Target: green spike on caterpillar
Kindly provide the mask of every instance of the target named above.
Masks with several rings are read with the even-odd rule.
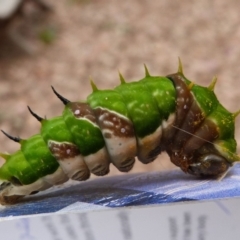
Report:
[[[125,84],[126,82],[124,78],[120,72],[119,70],[118,74],[119,73],[120,82],[121,84]]]
[[[144,65],[145,73],[145,78],[150,77],[151,77],[147,67],[145,63]]]
[[[233,116],[234,120],[240,113],[240,110],[239,110],[237,111],[231,114],[233,114]]]
[[[20,198],[49,188],[54,185],[63,183],[70,179],[80,181],[88,179],[91,173],[99,176],[106,175],[109,171],[109,164],[113,163],[121,172],[127,172],[133,167],[136,156],[141,162],[146,164],[153,161],[161,152],[166,151],[171,161],[185,172],[198,176],[217,177],[223,176],[234,163],[240,161],[240,157],[236,153],[236,142],[234,137],[235,119],[240,112],[231,113],[224,108],[218,100],[214,92],[216,77],[208,87],[198,85],[189,80],[184,76],[180,58],[178,72],[165,77],[151,76],[145,64],[145,77],[138,81],[127,83],[119,71],[120,85],[111,90],[104,90],[98,89],[94,82],[90,80],[93,92],[87,97],[86,101],[72,102],[61,95],[52,87],[53,92],[65,106],[62,115],[49,119],[42,118],[28,107],[29,111],[41,124],[40,133],[33,136],[28,139],[22,139],[14,137],[3,131],[6,136],[20,144],[20,149],[12,154],[0,153],[1,157],[5,159],[5,163],[0,168],[0,203],[5,204],[14,203]]]
[[[90,82],[92,89],[93,92],[98,91],[98,89],[92,78],[90,76]]]
[[[214,91],[215,86],[217,82],[217,78],[218,77],[214,76],[209,86],[208,85],[208,89]]]
[[[178,57],[178,73],[182,75],[183,76],[184,76],[182,63],[180,57]]]

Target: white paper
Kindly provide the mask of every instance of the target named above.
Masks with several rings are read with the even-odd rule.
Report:
[[[240,219],[240,198],[217,200],[213,201],[176,203],[166,205],[162,205],[143,207],[121,208],[106,210],[92,211],[80,213],[51,214],[20,218],[12,220],[8,219],[0,223],[1,240],[71,240],[75,239],[84,240],[145,240],[149,239],[154,240],[217,240],[238,240],[240,236],[240,229],[239,225]]]

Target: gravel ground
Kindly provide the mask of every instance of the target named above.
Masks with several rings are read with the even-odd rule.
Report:
[[[239,65],[240,43],[240,30],[239,1],[235,0],[195,1],[185,0],[181,1],[155,0],[151,1],[143,0],[120,1],[116,0],[67,0],[55,1],[51,0],[54,11],[50,16],[45,19],[34,16],[34,19],[26,18],[23,22],[28,20],[24,34],[30,46],[35,46],[37,50],[32,56],[25,53],[12,43],[2,39],[0,47],[0,128],[14,135],[26,138],[39,131],[39,124],[28,112],[26,106],[30,105],[33,110],[42,116],[52,117],[61,114],[63,106],[52,92],[50,86],[54,86],[58,92],[71,100],[85,99],[90,92],[89,77],[91,76],[99,88],[112,88],[119,84],[118,71],[119,69],[127,80],[137,80],[143,77],[144,72],[143,63],[147,65],[152,75],[166,75],[177,71],[178,55],[182,60],[186,76],[201,85],[208,85],[215,74],[219,77],[216,92],[224,106],[233,112],[239,109],[239,83],[240,69]],[[174,168],[166,155],[162,154],[154,163],[146,165],[137,163],[132,172],[159,170]],[[49,27],[56,35],[54,41],[48,45],[41,43],[36,34],[42,26]],[[20,147],[0,134],[1,151],[12,152]],[[239,142],[239,120],[237,118],[236,137]],[[111,174],[119,174],[117,170],[112,167]]]

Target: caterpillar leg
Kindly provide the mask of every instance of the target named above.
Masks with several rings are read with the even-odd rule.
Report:
[[[11,204],[16,202],[24,196],[34,194],[40,191],[42,191],[50,188],[55,185],[59,185],[64,183],[64,182],[68,181],[69,178],[66,176],[61,167],[59,167],[54,173],[41,178],[31,184],[23,185],[19,183],[18,184],[14,184],[10,182],[3,182],[0,186],[0,203],[3,204]]]
[[[89,156],[84,156],[85,163],[86,163],[91,173],[95,174],[97,176],[101,176],[105,175],[109,173],[109,168],[110,162],[108,154],[106,148],[104,147],[97,152],[93,154],[87,155]]]

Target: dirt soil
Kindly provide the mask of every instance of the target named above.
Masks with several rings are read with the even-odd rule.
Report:
[[[0,128],[13,135],[27,138],[31,135],[39,132],[39,123],[28,113],[27,104],[37,113],[48,118],[61,114],[63,107],[61,103],[52,92],[50,86],[53,85],[59,93],[71,100],[84,100],[92,90],[89,84],[90,75],[100,89],[111,88],[119,84],[118,71],[119,69],[127,81],[141,79],[144,74],[143,63],[147,65],[152,75],[166,75],[177,71],[178,55],[182,60],[185,74],[188,78],[201,85],[208,85],[215,74],[219,77],[215,90],[220,100],[226,108],[234,112],[239,109],[240,91],[240,69],[239,65],[240,55],[240,29],[239,0],[200,1],[136,0],[127,1],[111,0],[66,0],[56,1],[52,0],[47,2],[52,5],[54,11],[46,16],[30,15],[12,24],[25,36],[30,48],[34,49],[33,54],[28,54],[7,38],[1,37],[0,54]],[[174,168],[166,154],[162,154],[154,163],[144,165],[138,162],[131,172],[162,170]],[[0,151],[12,152],[18,149],[18,145],[0,134]],[[38,36],[40,31],[45,28],[50,29],[51,34],[56,35],[51,44],[44,44]],[[239,118],[237,119],[236,134],[236,140],[240,142]],[[113,166],[110,174],[120,174]]]

